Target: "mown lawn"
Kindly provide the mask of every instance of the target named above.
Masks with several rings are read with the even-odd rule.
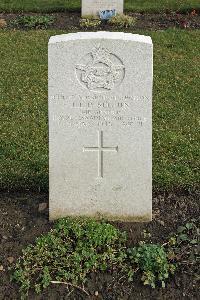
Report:
[[[0,12],[4,11],[5,12],[20,12],[24,11],[25,12],[29,11],[36,12],[50,12],[54,11],[75,10],[80,10],[81,4],[81,0],[33,0],[35,1],[27,0],[0,0]],[[199,0],[148,0],[144,1],[138,0],[125,0],[125,9],[130,10],[136,11],[157,12],[171,10],[178,10],[184,12],[193,9],[200,9],[200,4]]]
[[[48,132],[47,101],[47,45],[50,35],[61,34],[61,31],[31,31],[27,32],[13,31],[0,31],[0,56],[1,60],[0,69],[1,137],[1,154],[0,165],[1,189],[25,189],[48,190]],[[199,161],[198,152],[199,148],[198,141],[199,80],[200,60],[199,61],[200,45],[198,41],[200,36],[199,31],[170,30],[161,32],[141,32],[152,36],[154,44],[154,79],[153,136],[154,140],[153,149],[153,174],[154,190],[170,189],[184,187],[192,188],[199,183],[198,170]]]

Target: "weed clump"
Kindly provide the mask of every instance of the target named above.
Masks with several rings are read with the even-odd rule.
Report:
[[[79,24],[80,22],[80,27],[83,28],[89,28],[93,27],[94,28],[100,25],[101,24],[101,20],[100,19],[96,19],[88,17],[86,18],[84,18],[80,19]]]
[[[69,282],[75,285],[85,282],[87,274],[93,271],[104,271],[122,263],[125,257],[125,246],[126,236],[113,226],[104,222],[97,222],[92,220],[74,219],[68,218],[66,219],[61,219],[49,233],[41,237],[37,238],[35,245],[30,245],[24,250],[22,255],[17,262],[13,276],[13,280],[20,284],[20,290],[23,296],[27,296],[29,288],[34,288],[37,293],[40,293],[42,290],[50,285],[52,281]]]
[[[138,246],[127,249],[126,244],[127,240],[126,233],[120,231],[112,225],[103,221],[99,222],[91,219],[81,219],[66,218],[58,221],[53,229],[47,234],[36,239],[36,243],[23,250],[22,255],[18,260],[13,271],[12,279],[20,285],[20,290],[23,298],[28,296],[29,289],[34,288],[37,293],[41,293],[43,289],[48,287],[52,283],[62,283],[73,287],[78,288],[85,283],[89,274],[93,272],[108,271],[115,271],[125,277],[127,281],[133,281],[136,274],[142,274],[141,279],[145,285],[149,285],[154,288],[159,281],[165,287],[165,282],[169,275],[174,272],[175,267],[168,258],[167,252],[162,245],[148,244],[145,242],[140,242]]]
[[[199,219],[192,218],[189,222],[178,227],[176,234],[173,234],[170,238],[167,244],[168,252],[169,252],[168,257],[171,259],[175,260],[179,266],[185,268],[185,264],[187,263],[192,265],[198,269],[198,267],[200,259],[199,250],[200,232],[199,223]]]
[[[138,247],[135,247],[131,249],[128,249],[128,256],[132,265],[129,272],[129,280],[133,281],[133,275],[135,274],[135,270],[139,270],[142,271],[142,276],[141,280],[143,281],[144,285],[150,285],[154,289],[156,285],[156,281],[161,282],[163,288],[165,286],[165,282],[169,277],[171,273],[173,274],[175,270],[175,266],[168,261],[167,253],[166,253],[164,248],[161,245],[141,243]]]
[[[119,28],[127,28],[135,25],[136,21],[136,18],[133,17],[128,15],[121,14],[117,14],[117,15],[112,17],[108,22],[108,24],[111,24],[109,25],[115,26]]]
[[[44,16],[36,15],[34,16],[20,16],[10,22],[10,26],[19,29],[46,29],[54,23],[55,19],[56,18],[52,16],[48,16],[42,15]]]

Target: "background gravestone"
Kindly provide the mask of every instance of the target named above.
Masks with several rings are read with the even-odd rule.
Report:
[[[95,32],[69,34],[51,37],[49,44],[49,132],[50,178],[50,218],[54,219],[66,216],[76,216],[80,215],[98,217],[102,216],[111,220],[138,221],[146,221],[151,220],[152,198],[152,119],[152,42],[150,37],[135,35],[127,33]]]
[[[99,15],[99,11],[101,10],[105,10],[116,9],[116,13],[118,13],[122,14],[123,12],[123,4],[124,0],[82,0],[82,16]]]

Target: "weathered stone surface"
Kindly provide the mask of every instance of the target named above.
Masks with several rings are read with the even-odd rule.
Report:
[[[94,33],[81,33],[69,34],[51,37],[49,44],[49,138],[50,172],[50,220],[66,216],[84,216],[103,217],[113,220],[136,221],[146,221],[151,220],[152,192],[152,177],[151,173],[152,163],[152,90],[152,43],[150,37],[123,33],[98,32]]]
[[[82,16],[99,15],[99,11],[101,10],[105,10],[116,9],[116,13],[123,13],[123,10],[124,0],[82,0]]]

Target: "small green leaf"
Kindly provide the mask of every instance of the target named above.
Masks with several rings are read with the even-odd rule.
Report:
[[[178,233],[182,233],[186,228],[183,226],[179,226],[177,230]]]
[[[187,229],[192,229],[193,228],[193,224],[191,223],[187,223],[186,226]]]
[[[189,242],[192,244],[197,244],[197,240],[195,239],[194,239]]]
[[[175,245],[176,243],[176,237],[171,237],[169,240],[169,244],[171,245]]]
[[[179,236],[180,240],[184,241],[188,240],[188,235],[186,234],[180,234]]]

